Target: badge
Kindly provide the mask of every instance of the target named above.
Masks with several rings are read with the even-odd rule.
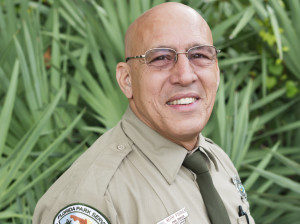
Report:
[[[243,200],[247,200],[247,195],[245,189],[238,176],[234,176],[236,177],[232,178],[232,180],[241,197]]]
[[[168,217],[164,219],[157,223],[158,224],[184,224],[185,222],[185,220],[188,215],[188,214],[185,208],[182,208],[182,209],[174,213]]]
[[[111,224],[108,220],[102,213],[95,209],[87,205],[83,204],[71,204],[66,207],[60,210],[54,219],[53,224]]]

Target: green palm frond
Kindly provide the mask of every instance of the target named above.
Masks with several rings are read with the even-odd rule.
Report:
[[[124,60],[124,36],[127,28],[141,13],[166,0],[114,0],[110,1],[58,0],[37,1],[31,0],[0,0],[0,184],[0,223],[31,223],[31,218],[37,201],[51,185],[94,140],[117,123],[127,107],[127,101],[119,88],[115,78],[115,69],[118,62]],[[236,165],[248,193],[252,213],[257,223],[297,223],[299,219],[299,180],[300,146],[299,87],[300,29],[298,25],[300,17],[300,4],[298,0],[201,1],[197,0],[185,1],[177,0],[193,7],[207,20],[211,27],[216,46],[222,50],[219,60],[221,80],[213,114],[203,133],[222,147]]]

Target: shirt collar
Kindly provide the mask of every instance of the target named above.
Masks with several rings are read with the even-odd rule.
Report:
[[[188,152],[185,148],[165,138],[142,122],[132,111],[129,106],[122,118],[122,126],[123,130],[127,136],[142,152],[154,165],[160,172],[164,177],[169,184],[173,183],[180,168]],[[211,158],[206,149],[204,137],[200,133],[198,140],[197,148],[204,149],[205,153],[210,160]]]
[[[217,172],[219,170],[217,161],[213,153],[210,145],[206,140],[204,136],[200,133],[198,138],[197,147],[188,153],[188,155],[189,155],[195,152],[195,151],[199,149],[205,156],[206,161],[208,166],[210,170],[211,168],[211,163],[215,165],[214,166]]]
[[[174,143],[165,138],[145,124],[139,119],[136,116],[129,107],[128,107],[122,119],[122,126],[125,133],[142,152],[149,159],[165,178],[169,184],[172,184],[187,154],[187,150],[185,148]]]

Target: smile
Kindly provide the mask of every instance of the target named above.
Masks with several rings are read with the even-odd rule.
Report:
[[[198,98],[190,97],[186,97],[188,98],[183,98],[167,102],[168,105],[187,105],[192,103],[196,101],[197,99]]]

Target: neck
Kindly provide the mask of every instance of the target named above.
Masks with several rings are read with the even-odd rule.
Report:
[[[198,140],[198,136],[193,139],[189,141],[173,141],[177,144],[183,146],[186,150],[191,151],[197,146]]]
[[[159,129],[154,126],[140,115],[137,111],[137,109],[134,104],[131,104],[129,100],[129,102],[130,108],[137,118],[149,127],[158,133],[165,138],[185,148],[186,150],[191,151],[197,146],[198,141],[199,133],[195,135],[191,136],[191,135],[186,136],[182,135],[178,136],[170,136],[169,133],[162,133]]]

